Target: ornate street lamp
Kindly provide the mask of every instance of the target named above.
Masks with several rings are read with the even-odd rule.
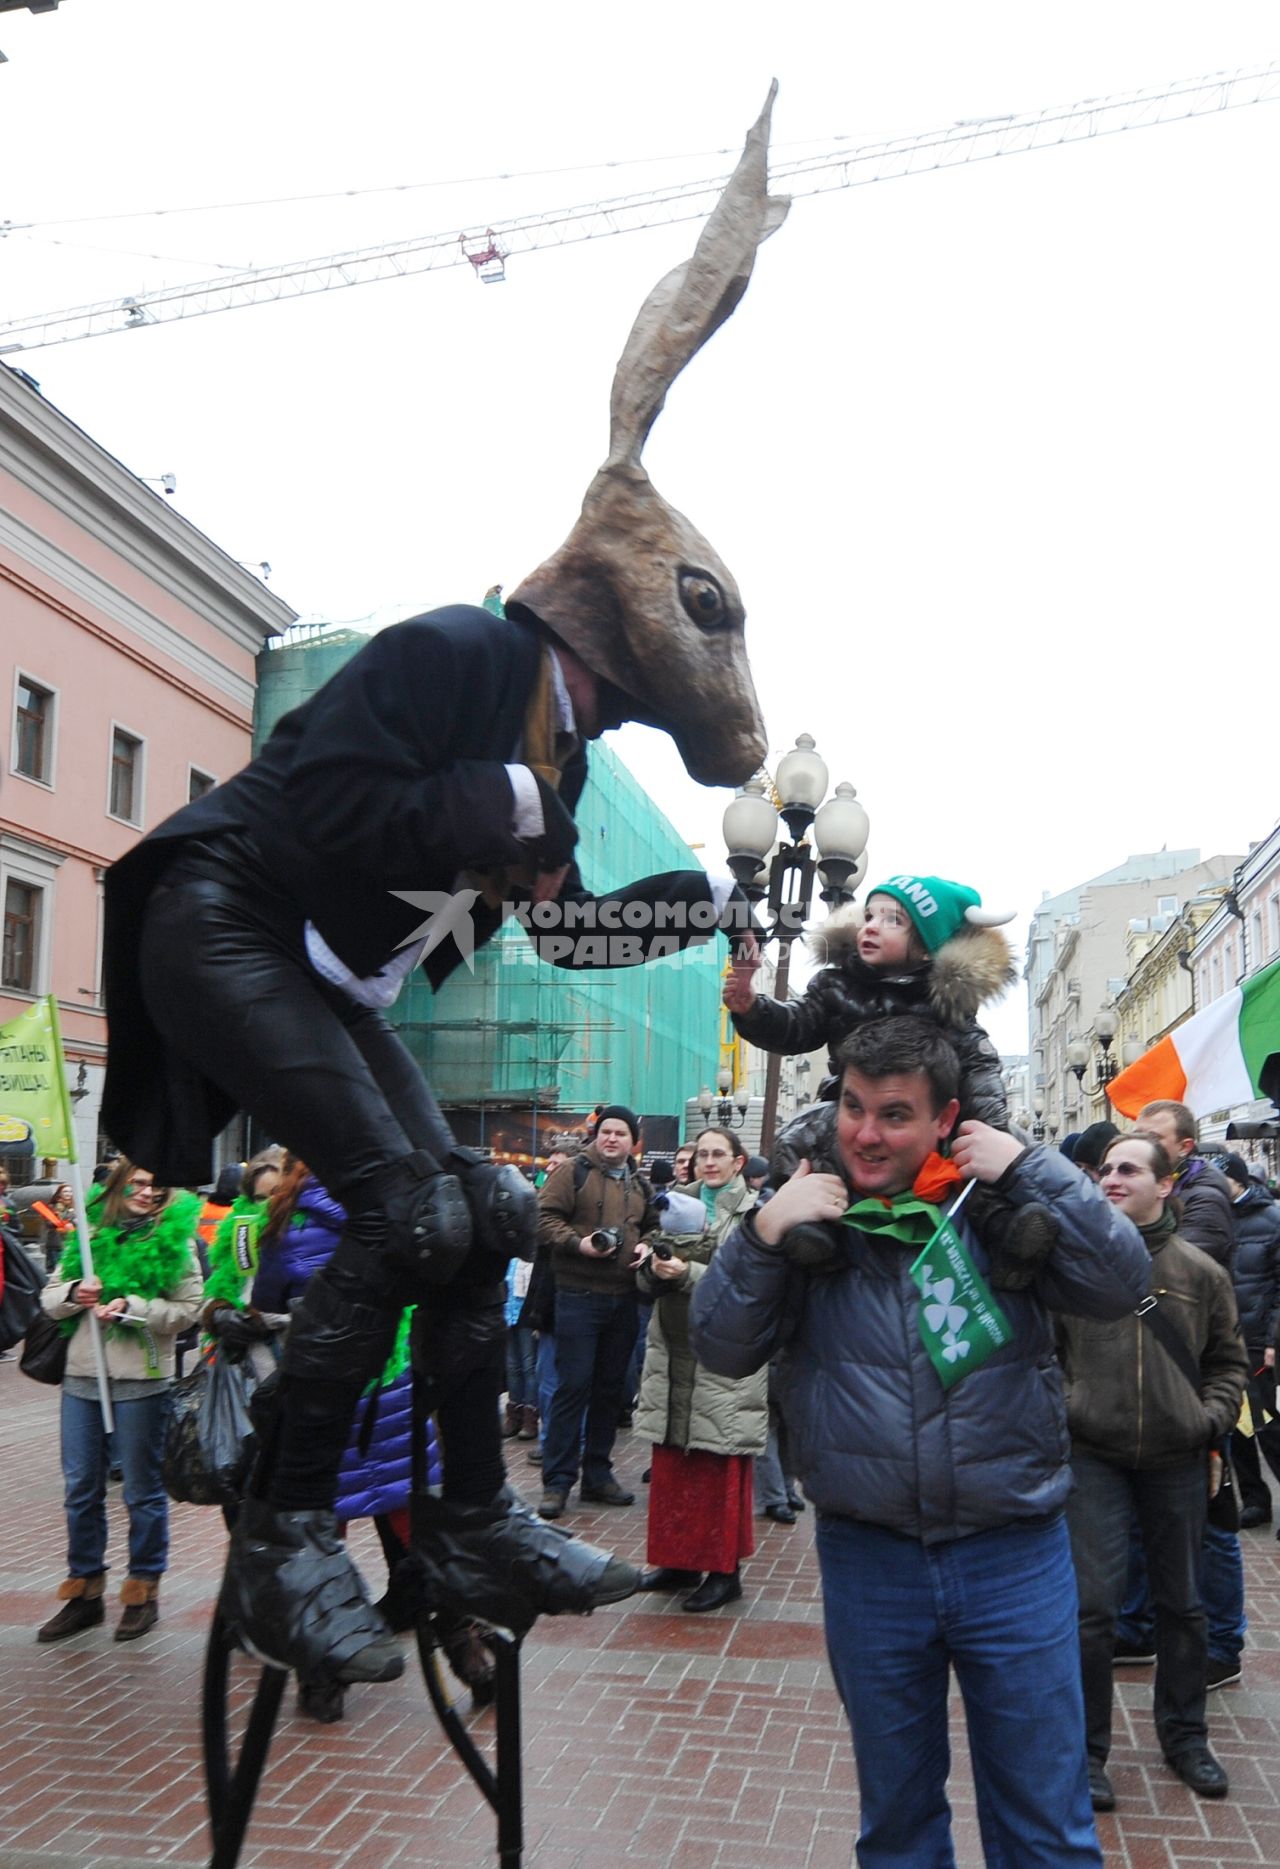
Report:
[[[1113,1055],[1111,1050],[1118,1027],[1118,1020],[1112,1008],[1102,1006],[1095,1016],[1093,1032],[1099,1046],[1099,1055],[1096,1060],[1095,1081],[1089,1085],[1087,1094],[1092,1098],[1104,1096],[1108,1086],[1121,1071],[1142,1055],[1143,1048],[1140,1041],[1130,1037],[1124,1041],[1120,1059]],[[1067,1067],[1076,1076],[1077,1084],[1083,1087],[1083,1079],[1090,1062],[1090,1047],[1086,1039],[1075,1039],[1066,1048]]]
[[[768,774],[748,781],[723,814],[723,833],[733,874],[751,902],[766,902],[769,927],[763,939],[780,942],[774,993],[781,1000],[787,1000],[792,941],[802,932],[811,911],[815,870],[822,884],[822,898],[831,908],[851,900],[864,873],[869,820],[851,785],[843,780],[824,804],[829,769],[817,751],[812,736],[802,733],[779,763],[772,785],[781,810],[775,810],[767,796]],[[764,1153],[771,1147],[776,1121],[781,1055],[769,1054],[760,1145]],[[779,818],[786,827],[787,841],[780,834]]]
[[[852,899],[858,885],[864,880],[867,862],[866,845],[869,833],[869,821],[866,811],[856,800],[855,788],[847,781],[840,781],[832,797],[816,811],[813,828],[814,841],[818,854],[818,873],[823,886],[820,896],[832,909]]]
[[[726,1068],[721,1068],[717,1080],[718,1098],[714,1098],[709,1088],[703,1085],[696,1102],[704,1124],[716,1123],[720,1126],[738,1130],[744,1125],[749,1105],[749,1094],[745,1086],[740,1087],[735,1097],[732,1093],[732,1073]]]
[[[1112,1057],[1110,1049],[1118,1028],[1118,1021],[1114,1011],[1104,1006],[1096,1013],[1094,1023],[1094,1034],[1098,1041],[1102,1054],[1098,1068],[1099,1083],[1105,1088],[1119,1072],[1119,1060]]]

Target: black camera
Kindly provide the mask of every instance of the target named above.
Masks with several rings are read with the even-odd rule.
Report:
[[[591,1243],[599,1255],[613,1257],[617,1255],[623,1244],[623,1230],[613,1227],[603,1227],[594,1231],[590,1236]]]
[[[674,1249],[667,1243],[660,1240],[654,1243],[652,1247],[652,1257],[664,1261],[670,1261],[674,1256]]]

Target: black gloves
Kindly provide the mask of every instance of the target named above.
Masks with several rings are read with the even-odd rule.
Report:
[[[258,1312],[251,1310],[240,1310],[229,1304],[215,1305],[206,1317],[206,1327],[225,1348],[243,1350],[269,1339],[274,1333],[272,1328]]]

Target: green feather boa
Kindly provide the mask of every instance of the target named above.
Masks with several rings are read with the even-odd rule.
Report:
[[[256,1215],[264,1225],[269,1208],[267,1201],[254,1201],[240,1195],[219,1225],[209,1252],[209,1273],[204,1290],[205,1301],[228,1304],[238,1309],[243,1308],[246,1302],[246,1288],[252,1277],[236,1261],[234,1247],[237,1222]]]
[[[115,1225],[95,1225],[90,1229],[94,1275],[102,1281],[102,1302],[133,1295],[148,1300],[161,1297],[177,1285],[190,1268],[199,1217],[203,1204],[199,1196],[182,1191],[173,1196],[154,1220],[135,1230]],[[79,1238],[74,1232],[69,1235],[59,1265],[59,1276],[69,1282],[80,1278],[83,1271]]]
[[[261,1216],[264,1223],[268,1210],[268,1202],[254,1202],[241,1195],[220,1224],[209,1252],[210,1271],[204,1287],[205,1302],[226,1303],[237,1309],[245,1309],[248,1302],[246,1274],[237,1263],[233,1252],[236,1221],[256,1214]],[[365,1395],[389,1385],[405,1372],[411,1361],[410,1337],[414,1306],[409,1306],[401,1316],[394,1345],[383,1371],[366,1386]],[[301,1216],[295,1215],[291,1224],[301,1224]]]

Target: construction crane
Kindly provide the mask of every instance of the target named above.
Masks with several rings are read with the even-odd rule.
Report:
[[[720,176],[493,223],[479,232],[451,230],[317,258],[301,259],[0,323],[0,356],[376,281],[468,264],[483,283],[497,283],[511,256],[698,218],[709,214],[726,180]],[[1280,64],[1270,63],[1104,98],[1090,98],[1027,115],[962,120],[944,128],[849,149],[833,149],[771,167],[770,185],[797,197],[918,174],[1185,120],[1280,98]]]

